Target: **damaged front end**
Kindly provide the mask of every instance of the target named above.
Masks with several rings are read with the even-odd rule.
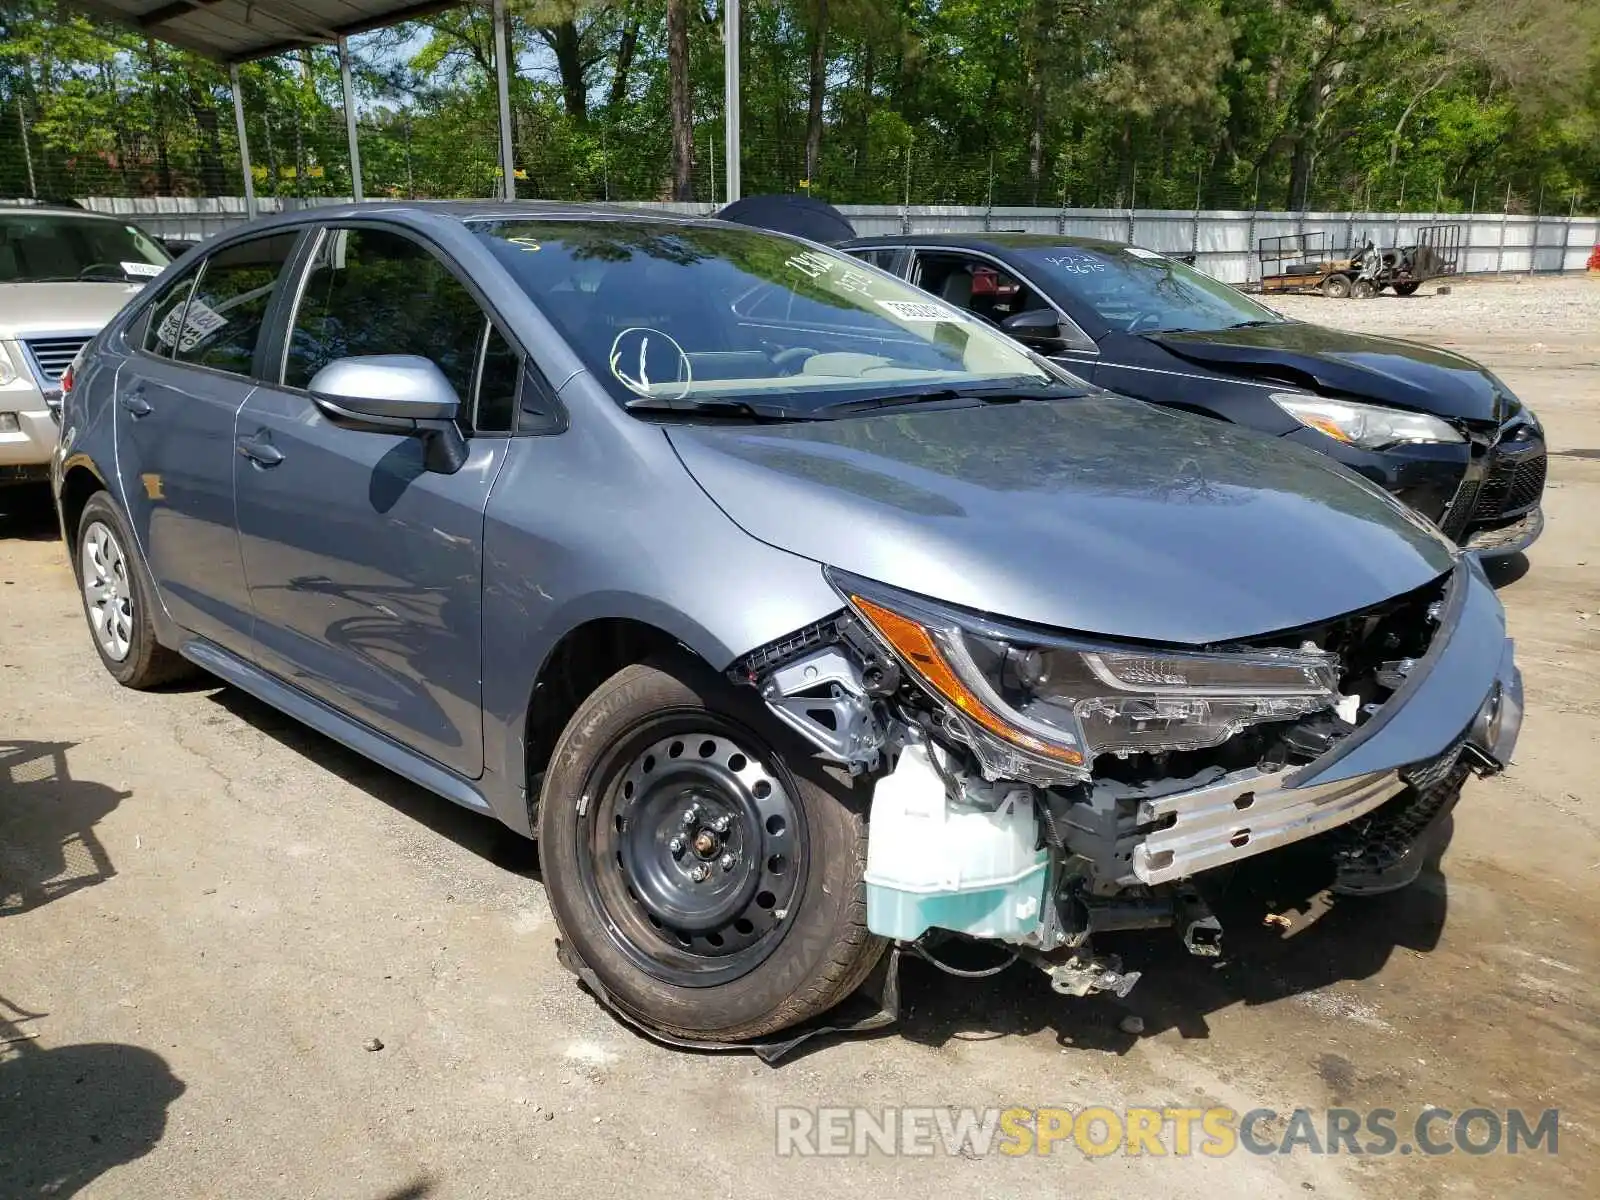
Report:
[[[1476,562],[1464,561],[1414,592],[1317,625],[1224,645],[1176,648],[1084,638],[1013,625],[843,574],[829,573],[846,606],[840,614],[741,659],[731,674],[758,689],[774,715],[852,773],[875,776],[866,867],[868,925],[874,933],[921,949],[950,935],[1000,942],[1040,966],[1062,994],[1126,993],[1138,976],[1093,949],[1095,933],[1173,927],[1196,956],[1221,954],[1221,930],[1191,882],[1205,872],[1307,838],[1325,834],[1340,891],[1373,894],[1413,881],[1468,773],[1494,774],[1508,763],[1521,723],[1521,685],[1498,601]]]

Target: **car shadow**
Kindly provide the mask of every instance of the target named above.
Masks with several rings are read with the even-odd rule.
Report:
[[[94,826],[132,793],[117,790],[99,782],[72,779],[66,756],[74,744],[0,740],[0,917],[15,916],[115,876],[115,869],[94,831]]]
[[[1174,931],[1097,938],[1096,950],[1121,956],[1123,969],[1141,971],[1141,978],[1125,1000],[1104,995],[1083,999],[1054,995],[1043,972],[1022,962],[986,980],[957,979],[910,957],[902,970],[902,1036],[936,1048],[951,1041],[1052,1033],[1060,1046],[1125,1054],[1141,1039],[1175,1029],[1183,1039],[1209,1037],[1208,1017],[1234,1005],[1260,1006],[1304,996],[1378,974],[1398,947],[1425,954],[1437,945],[1446,919],[1447,887],[1437,863],[1446,837],[1415,884],[1390,895],[1358,899],[1330,895],[1331,869],[1314,845],[1293,847],[1241,864],[1208,891],[1208,901],[1224,928],[1223,957],[1212,959],[1189,956]],[[1312,1011],[1342,1011],[1354,1002],[1336,994],[1316,997]],[[1123,1021],[1128,1015],[1138,1016],[1143,1028],[1131,1034]],[[969,969],[988,965],[975,958],[951,963]],[[990,964],[998,956],[982,948]]]
[[[165,1133],[168,1107],[186,1090],[162,1056],[142,1047],[117,1043],[91,1043],[41,1048],[34,1022],[48,1015],[26,1011],[0,996],[0,1154],[0,1176],[6,1195],[69,1197],[78,1194],[106,1172],[144,1156],[158,1144]]]
[[[0,539],[51,541],[60,539],[60,529],[50,492],[47,485],[26,484],[0,486]]]
[[[540,880],[536,845],[491,817],[476,813],[418,786],[237,688],[225,685],[207,697],[236,718],[251,725],[298,755],[311,759],[412,820],[500,868],[532,880]]]

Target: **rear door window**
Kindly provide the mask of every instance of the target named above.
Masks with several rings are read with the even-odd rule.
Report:
[[[899,274],[896,267],[904,251],[899,247],[877,247],[848,250],[851,255],[884,270]]]
[[[172,339],[173,329],[182,327],[174,356],[178,361],[248,377],[252,376],[256,348],[277,283],[297,241],[299,231],[294,230],[236,243],[218,250],[204,261],[196,284],[179,323],[164,319],[153,323],[153,333],[161,342]]]

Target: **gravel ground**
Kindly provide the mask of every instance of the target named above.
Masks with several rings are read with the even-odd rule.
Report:
[[[772,1070],[744,1056],[681,1054],[650,1044],[608,1018],[555,963],[551,920],[533,851],[226,687],[204,686],[143,695],[119,691],[98,665],[41,496],[0,493],[0,1197],[508,1197],[909,1195],[1445,1198],[1600,1193],[1600,986],[1600,845],[1595,807],[1600,511],[1600,280],[1461,285],[1447,298],[1282,301],[1300,316],[1445,340],[1481,357],[1545,417],[1553,452],[1545,539],[1497,577],[1528,684],[1528,718],[1517,763],[1505,777],[1469,784],[1443,864],[1401,895],[1334,904],[1288,862],[1241,873],[1221,910],[1229,953],[1219,964],[1189,959],[1165,939],[1133,939],[1123,951],[1146,975],[1127,1001],[1059,999],[1026,967],[974,984],[907,967],[905,1022],[889,1035],[822,1045]],[[1376,1157],[1235,1154],[1228,1158],[1081,1155],[777,1158],[774,1130],[779,1105],[1176,1106],[1395,1108],[1404,1123],[1426,1106],[1561,1109],[1559,1153]]]
[[[1600,358],[1600,276],[1561,277],[1513,276],[1495,279],[1470,278],[1426,285],[1410,298],[1387,292],[1368,300],[1330,300],[1319,295],[1292,295],[1265,297],[1265,302],[1289,316],[1350,329],[1412,337],[1454,347],[1488,339],[1496,344],[1527,338],[1525,349],[1538,350],[1556,343],[1587,341],[1593,351],[1591,359]]]

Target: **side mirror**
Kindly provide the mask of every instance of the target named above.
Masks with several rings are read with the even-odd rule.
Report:
[[[451,475],[464,464],[468,448],[456,422],[461,403],[453,387],[432,359],[415,355],[371,355],[342,358],[326,365],[312,379],[307,388],[320,409],[332,422],[351,429],[422,437],[426,444],[425,466],[430,470]]]
[[[1008,316],[1000,322],[1000,328],[1018,340],[1028,344],[1044,344],[1055,346],[1062,342],[1059,320],[1054,310],[1047,308],[1035,308]]]
[[[189,250],[200,244],[200,239],[180,238],[170,238],[164,237],[157,239],[166,251],[173,259],[177,259]]]

